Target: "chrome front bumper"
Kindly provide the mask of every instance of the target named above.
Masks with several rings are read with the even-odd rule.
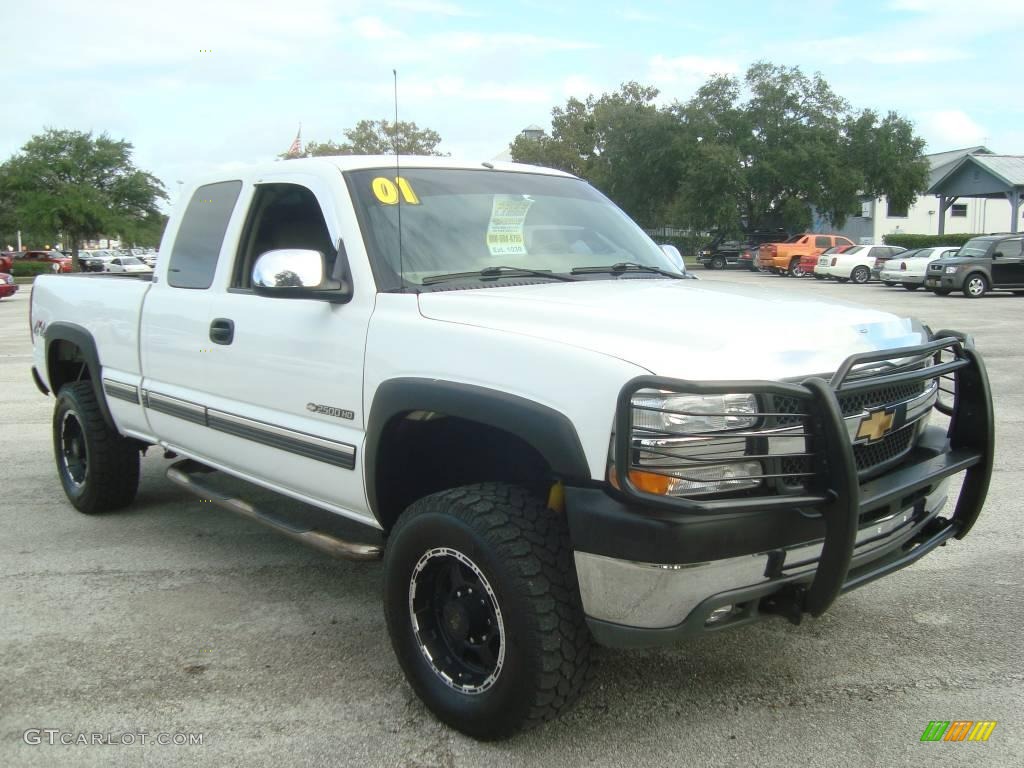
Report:
[[[821,540],[792,546],[780,551],[766,552],[700,563],[666,564],[636,562],[576,551],[575,561],[584,610],[588,618],[624,626],[645,629],[669,629],[685,624],[697,607],[718,596],[742,590],[752,590],[769,594],[789,583],[814,575],[823,545]],[[945,479],[929,495],[912,507],[882,519],[873,520],[858,529],[852,562],[857,566],[866,565],[919,534],[939,513],[947,503],[949,479]]]

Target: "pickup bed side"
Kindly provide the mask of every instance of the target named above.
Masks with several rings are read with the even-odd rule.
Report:
[[[97,274],[55,276],[41,275],[36,279],[31,298],[31,308],[34,367],[45,386],[56,395],[65,384],[86,378],[93,383],[101,409],[122,434],[151,441],[153,437],[136,407],[123,399],[105,396],[105,382],[138,386],[142,376],[139,353],[139,335],[143,304],[152,284],[143,278]]]

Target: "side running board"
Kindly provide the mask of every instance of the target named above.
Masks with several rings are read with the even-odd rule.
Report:
[[[333,513],[325,512],[250,484],[192,460],[183,460],[167,468],[166,475],[169,480],[205,500],[267,526],[297,541],[334,557],[350,560],[363,561],[381,559],[384,543],[368,543],[349,540],[318,528],[308,519],[310,514],[338,518]],[[274,508],[290,507],[306,514],[281,515],[270,512],[270,505]],[[357,526],[366,529],[366,538],[380,538],[379,532],[367,526]],[[259,497],[261,501],[251,502],[241,498],[242,491],[250,498]]]

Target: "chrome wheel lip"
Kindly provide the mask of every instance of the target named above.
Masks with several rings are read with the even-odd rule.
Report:
[[[451,689],[467,695],[479,695],[490,689],[498,681],[504,665],[506,645],[506,638],[502,611],[492,586],[478,566],[465,554],[451,547],[436,547],[426,551],[419,559],[413,569],[409,584],[408,607],[414,638],[421,653],[436,676]],[[453,558],[471,570],[480,582],[492,604],[496,618],[499,645],[495,667],[482,683],[476,685],[462,684],[453,679],[437,666],[427,647],[414,607],[418,583],[417,579],[431,561],[439,558]]]
[[[77,490],[83,487],[88,478],[89,470],[88,449],[80,420],[72,411],[65,411],[61,422],[60,437],[60,459],[63,473],[68,482]],[[76,479],[71,466],[72,455],[79,459],[82,465],[81,479]],[[67,444],[70,422],[77,426],[78,436],[72,440],[71,446]]]

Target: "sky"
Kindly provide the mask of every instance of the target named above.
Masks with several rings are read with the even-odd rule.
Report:
[[[173,202],[182,179],[269,160],[288,149],[301,123],[303,140],[338,140],[357,120],[394,117],[392,69],[398,70],[399,117],[440,132],[442,150],[462,159],[491,160],[529,123],[549,128],[551,109],[571,98],[603,93],[631,80],[658,87],[662,104],[687,100],[712,73],[740,74],[758,59],[820,72],[856,109],[894,110],[913,120],[930,153],[983,143],[1001,154],[1024,154],[1024,118],[1019,53],[1024,33],[1024,0],[818,0],[587,2],[576,0],[374,0],[277,0],[174,0],[149,4],[111,0],[3,0],[0,7],[4,52],[0,57],[0,162],[46,127],[102,132],[134,144],[136,164],[161,178]]]

